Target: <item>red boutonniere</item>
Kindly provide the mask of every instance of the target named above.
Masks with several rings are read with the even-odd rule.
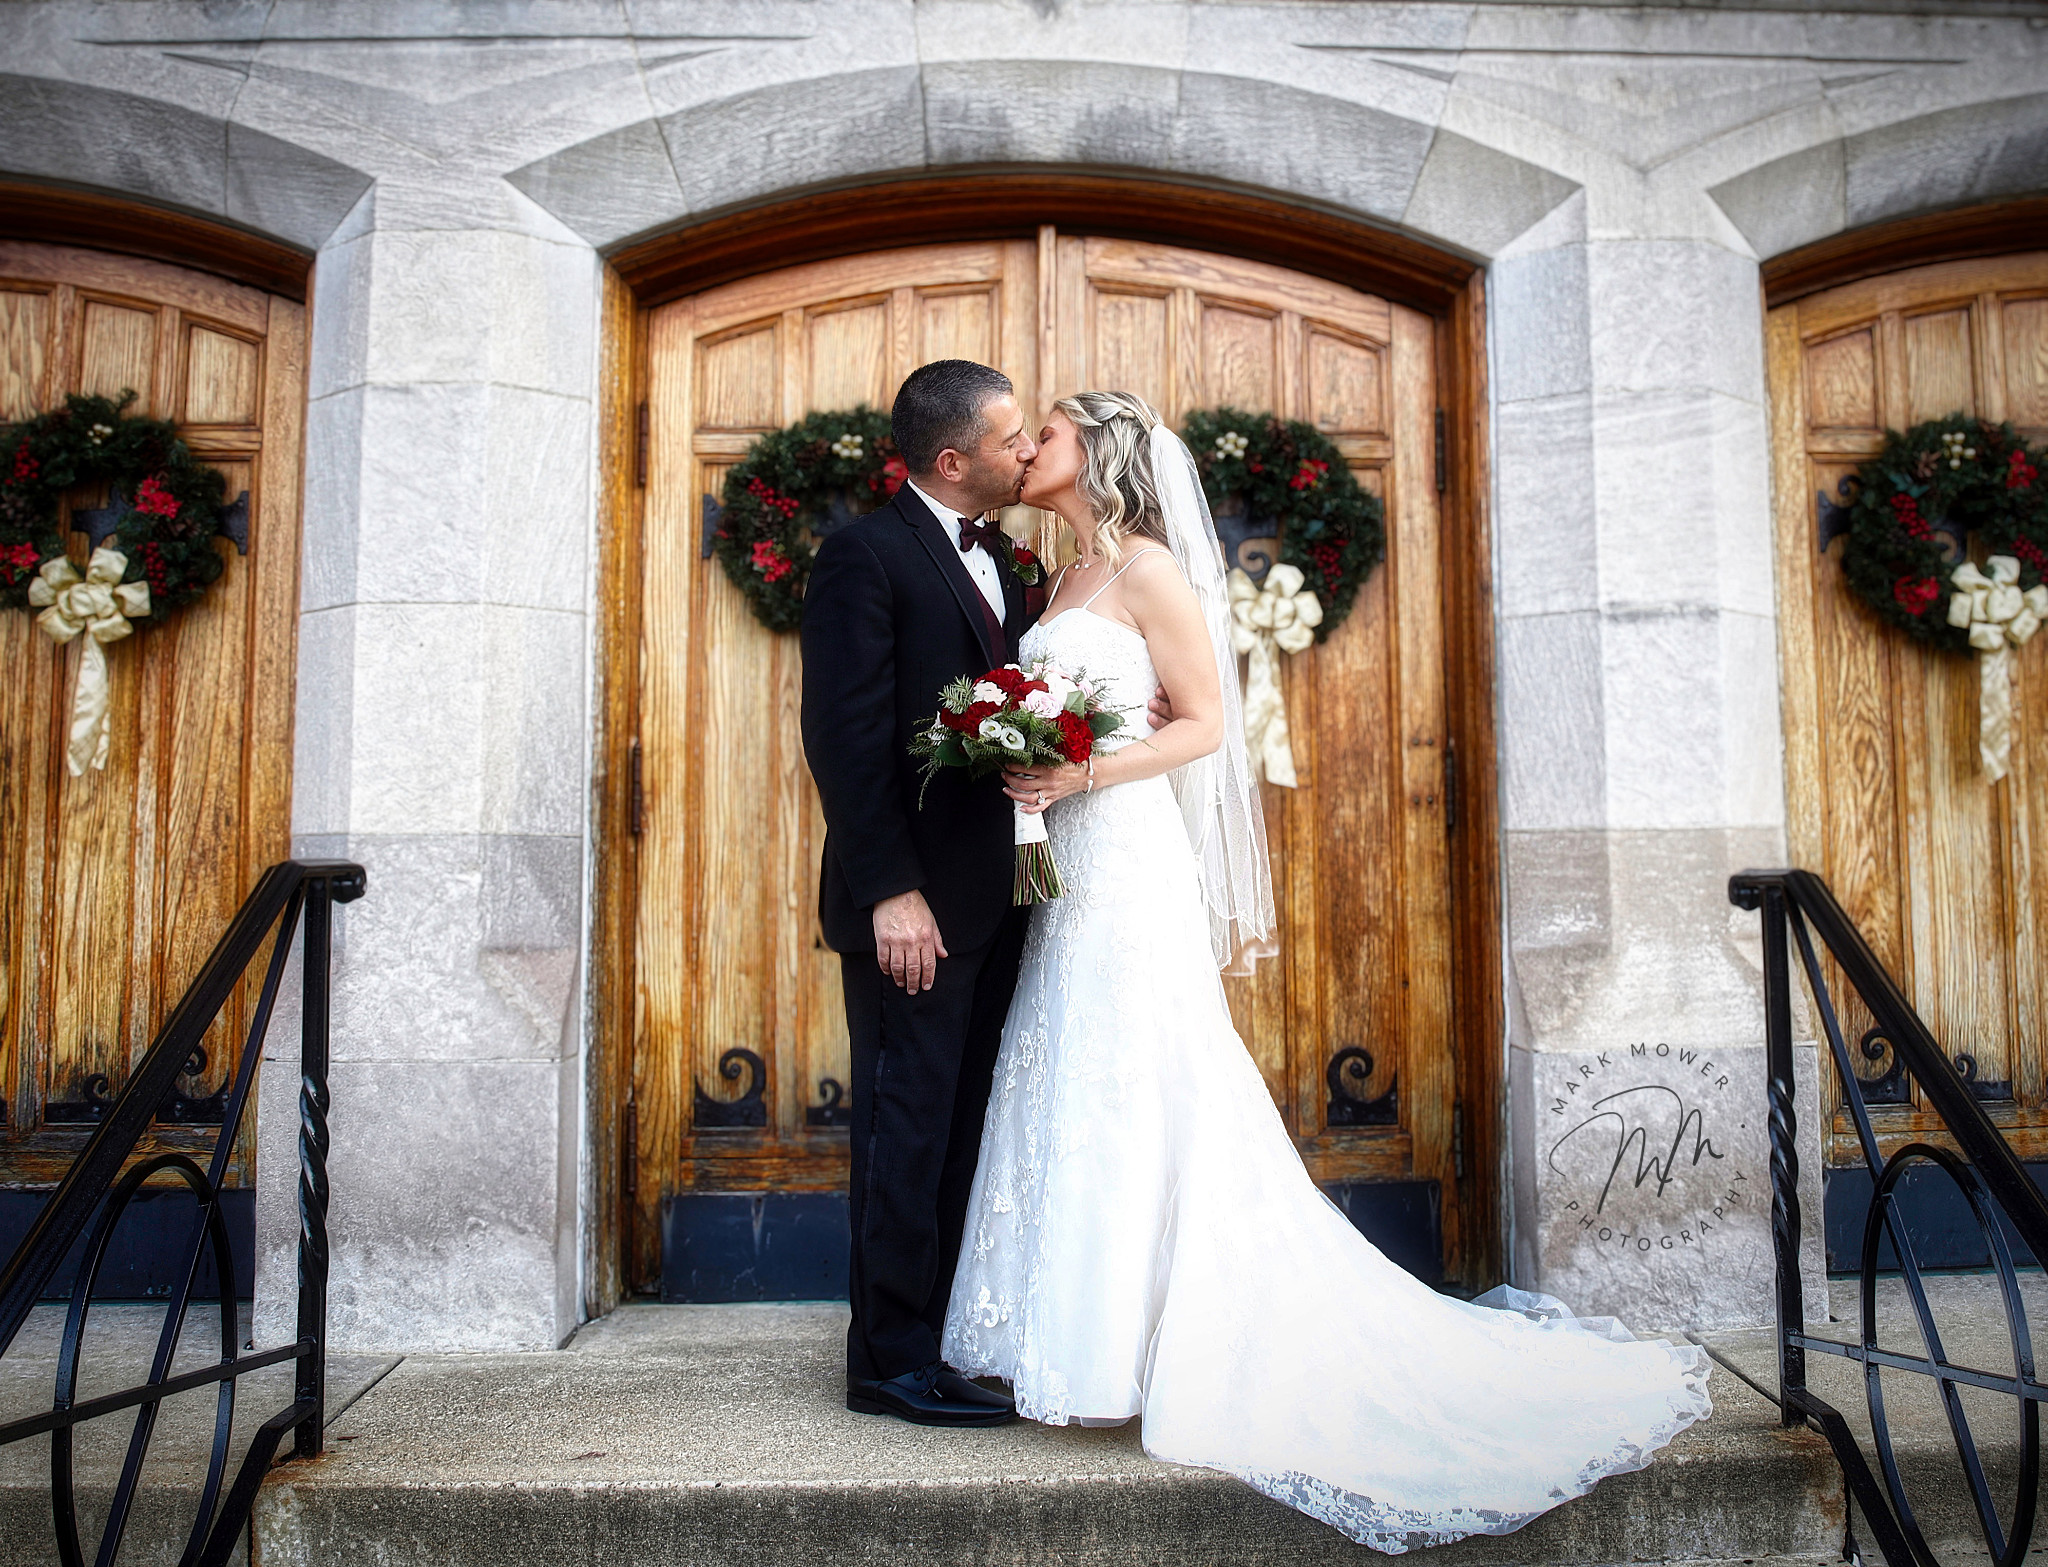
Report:
[[[1022,584],[1028,587],[1038,585],[1043,574],[1039,560],[1031,550],[1012,541],[1010,557],[1010,565],[1013,573]]]

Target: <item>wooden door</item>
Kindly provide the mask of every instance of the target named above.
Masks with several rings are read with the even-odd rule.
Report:
[[[844,1180],[843,1086],[850,1079],[837,956],[824,947],[814,908],[823,819],[802,756],[798,725],[800,659],[797,639],[763,630],[702,545],[703,501],[758,435],[816,410],[890,405],[896,386],[921,362],[960,356],[1009,368],[1028,407],[1037,399],[1030,367],[1037,306],[1033,245],[986,243],[903,250],[777,272],[667,305],[648,320],[650,434],[641,716],[643,826],[637,964],[640,1012],[633,1089],[640,1167],[642,1278],[654,1272],[659,1195],[678,1189],[832,1188]],[[728,1116],[753,1125],[698,1127],[697,1098],[746,1104]],[[763,1068],[726,1052],[750,1051]]]
[[[949,353],[996,364],[1012,377],[1028,410],[1082,385],[1136,390],[1176,421],[1191,408],[1226,403],[1316,422],[1388,506],[1389,555],[1337,635],[1286,670],[1301,789],[1266,791],[1284,957],[1230,986],[1233,1012],[1317,1178],[1328,1181],[1416,1177],[1441,1181],[1447,1262],[1456,1267],[1458,1206],[1454,1199],[1450,891],[1446,853],[1444,647],[1432,427],[1437,406],[1435,321],[1387,301],[1277,268],[1163,246],[1044,232],[1037,241],[895,251],[789,269],[658,308],[646,322],[650,424],[640,719],[643,791],[637,953],[635,1276],[657,1272],[660,1197],[678,1190],[828,1189],[844,1181],[845,1143],[830,1104],[847,1071],[837,963],[817,933],[814,886],[822,824],[797,740],[798,645],[761,630],[701,545],[702,500],[756,435],[818,408],[887,402],[910,368]],[[766,1079],[754,1126],[713,1126],[753,1074],[720,1075],[733,1048],[760,1056]],[[1358,1062],[1367,1052],[1373,1070],[1333,1095],[1330,1072]]]
[[[1134,390],[1176,424],[1192,409],[1226,405],[1306,421],[1329,435],[1387,511],[1388,559],[1361,591],[1351,615],[1324,645],[1282,664],[1300,788],[1264,788],[1281,942],[1280,959],[1225,983],[1237,1023],[1318,1180],[1335,1181],[1420,1176],[1443,1181],[1446,1251],[1455,1253],[1450,909],[1444,793],[1446,723],[1438,510],[1431,451],[1437,400],[1435,322],[1388,301],[1275,267],[1153,244],[1060,235],[1057,239],[1053,386]]]
[[[2048,253],[1927,266],[1818,293],[1772,311],[1768,328],[1790,841],[1793,863],[1820,870],[1949,1053],[1972,1058],[1978,1094],[2027,1158],[2048,1154],[2048,666],[2048,642],[2038,640],[2015,653],[2017,736],[2009,777],[1988,787],[1978,769],[1975,660],[1930,652],[1885,627],[1856,600],[1843,579],[1840,542],[1820,552],[1818,498],[1879,449],[1884,432],[1957,412],[2013,422],[2034,443],[2048,439]],[[1888,1048],[1855,1061],[1887,1147],[1937,1124],[1898,1077]],[[1855,1163],[1857,1148],[1830,1071],[1829,1162]],[[1872,1025],[1833,977],[1852,1051]]]
[[[98,1077],[116,1092],[264,866],[289,854],[289,801],[305,330],[302,305],[181,267],[69,248],[0,241],[0,421],[55,407],[67,392],[139,394],[132,411],[175,420],[195,453],[224,471],[228,496],[249,492],[248,556],[227,552],[225,576],[170,620],[110,646],[112,746],[106,769],[69,777],[61,752],[80,649],[55,647],[23,612],[0,612],[0,664],[10,675],[0,699],[0,1090],[7,1098],[0,1185],[37,1185],[57,1179],[91,1130]],[[205,1102],[232,1076],[248,1009],[245,996],[207,1038],[205,1071],[178,1083],[181,1099]],[[140,1149],[211,1149],[213,1129],[189,1106],[186,1125],[163,1118]],[[247,1181],[251,1146],[243,1146],[233,1178]],[[85,560],[85,538],[72,534],[74,557]],[[97,506],[104,497],[81,493],[71,503]]]

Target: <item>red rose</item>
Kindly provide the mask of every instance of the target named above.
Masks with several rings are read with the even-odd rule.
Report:
[[[1942,596],[1939,583],[1932,577],[1915,578],[1902,576],[1895,582],[1893,593],[1896,601],[1908,614],[1921,615]]]
[[[978,728],[983,721],[999,712],[1002,704],[991,702],[977,702],[970,705],[963,716],[965,732],[970,732]]]
[[[1005,667],[990,671],[981,678],[1002,691],[1011,702],[1019,701],[1024,693],[1031,689],[1044,689],[1043,685],[1036,685],[1019,671]]]
[[[1077,714],[1062,710],[1058,716],[1060,735],[1057,747],[1061,755],[1070,763],[1078,764],[1086,761],[1092,753],[1094,742],[1093,732],[1084,718]]]
[[[1012,551],[1017,564],[1028,567],[1037,565],[1037,558],[1033,552],[1021,545],[1014,545]]]

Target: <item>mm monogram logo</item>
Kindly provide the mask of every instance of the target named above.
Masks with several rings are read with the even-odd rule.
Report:
[[[1698,1048],[1641,1042],[1620,1051],[1601,1051],[1567,1077],[1547,1108],[1555,1123],[1545,1162],[1576,1189],[1562,1209],[1574,1216],[1577,1242],[1637,1252],[1670,1251],[1699,1247],[1750,1200],[1751,1180],[1729,1157],[1742,1125],[1722,1097],[1732,1078]]]

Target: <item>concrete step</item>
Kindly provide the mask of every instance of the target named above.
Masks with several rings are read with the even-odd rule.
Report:
[[[121,1567],[174,1567],[179,1560],[195,1520],[213,1435],[217,1398],[211,1388],[178,1395],[164,1402],[119,1560]],[[51,1508],[50,1439],[45,1435],[0,1448],[0,1567],[44,1567],[59,1560]],[[79,1398],[94,1398],[144,1381],[164,1316],[161,1304],[97,1304],[90,1314],[80,1366]],[[51,1407],[65,1307],[38,1307],[0,1363],[0,1422],[47,1411]],[[134,1423],[132,1410],[78,1427],[74,1468],[86,1559],[92,1560]],[[241,1378],[229,1462],[237,1465],[255,1427],[292,1402],[293,1367],[284,1363]],[[399,1362],[392,1356],[336,1356],[329,1361],[329,1410],[337,1411]],[[180,1372],[217,1361],[220,1341],[218,1306],[201,1301],[189,1313],[173,1369]]]
[[[843,1306],[631,1306],[588,1328],[556,1355],[408,1358],[332,1424],[327,1458],[274,1471],[253,1525],[256,1567],[554,1564],[901,1563],[1269,1564],[1358,1563],[1370,1555],[1337,1534],[1223,1476],[1158,1464],[1144,1457],[1136,1431],[1016,1426],[989,1432],[935,1432],[846,1412],[841,1394]],[[1732,1377],[1715,1377],[1716,1418],[1684,1434],[1648,1471],[1616,1478],[1508,1537],[1469,1540],[1431,1553],[1432,1564],[1823,1561],[1838,1557],[1844,1513],[1838,1471],[1817,1437],[1778,1429],[1772,1407]]]
[[[1883,1399],[1903,1486],[1926,1538],[1944,1563],[1959,1565],[1985,1556],[1985,1547],[1950,1427],[1931,1378],[1889,1369],[1882,1374]],[[1927,1293],[1948,1363],[2003,1375],[2014,1372],[2014,1351],[1997,1278],[1986,1271],[1929,1276]],[[1998,1515],[2011,1522],[2019,1479],[2018,1403],[2003,1395],[1965,1386],[1959,1390]],[[1841,1412],[1854,1431],[1881,1485],[1862,1370],[1858,1364],[1837,1356],[1811,1352],[1807,1358],[1807,1385]],[[1908,1296],[1897,1278],[1883,1278],[1876,1293],[1879,1346],[1912,1356],[1927,1353]],[[1712,1347],[1723,1360],[1771,1389],[1777,1384],[1775,1334],[1762,1332],[1716,1334]],[[1833,1281],[1830,1314],[1810,1313],[1808,1332],[1851,1344],[1861,1340],[1861,1305],[1854,1280]],[[2025,1317],[2032,1322],[2036,1346],[2048,1324],[2048,1277],[2032,1269],[2018,1279]],[[1859,1522],[1854,1532],[1864,1554],[1875,1563],[1875,1535]],[[2029,1558],[2048,1560],[2048,1523],[2043,1523]],[[2048,1518],[2048,1483],[2038,1503]],[[1729,1378],[1716,1373],[1715,1397]]]

